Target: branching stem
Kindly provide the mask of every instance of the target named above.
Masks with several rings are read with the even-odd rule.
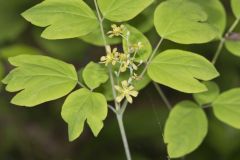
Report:
[[[217,49],[217,51],[216,51],[212,60],[212,64],[215,64],[217,61],[219,57],[224,45],[226,41],[226,39],[233,31],[236,27],[240,21],[240,18],[236,19],[227,32],[224,37],[222,37]]]
[[[124,147],[127,160],[131,160],[131,156],[129,147],[125,130],[123,122],[123,112],[121,112],[121,108],[119,103],[116,100],[116,92],[115,87],[114,89],[115,83],[113,78],[112,67],[110,66],[108,66],[109,75],[111,83],[113,96],[114,96],[115,106],[116,109],[109,107],[115,112],[117,119],[121,135]],[[105,34],[103,26],[103,22],[104,18],[102,18],[102,17],[99,10],[98,5],[96,0],[94,0],[95,8],[96,6],[97,14],[101,31],[103,41],[104,41],[106,53],[108,50],[108,45],[107,43]],[[125,108],[127,105],[126,103],[126,106],[124,105]]]

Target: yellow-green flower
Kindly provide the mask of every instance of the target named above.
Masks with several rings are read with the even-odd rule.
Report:
[[[128,61],[124,61],[123,63],[122,61],[120,68],[120,72],[125,72],[129,66],[129,65]]]
[[[140,76],[139,76],[135,73],[134,72],[131,78],[135,80],[140,80],[141,79]]]
[[[123,25],[118,26],[115,24],[114,24],[110,27],[112,27],[112,31],[110,31],[106,34],[109,34],[110,39],[111,38],[115,36],[119,36],[123,34],[125,30],[125,26]]]
[[[120,103],[126,96],[127,101],[130,103],[134,102],[133,101],[132,97],[137,97],[138,93],[139,92],[135,91],[133,86],[131,85],[125,80],[126,81],[122,81],[121,83],[122,87],[119,86],[115,86],[115,88],[119,93],[119,94],[116,99],[116,101]]]
[[[127,61],[129,57],[129,55],[125,53],[120,53],[118,57],[119,57],[119,61],[122,62]]]
[[[134,70],[138,70],[138,66],[131,60],[130,62],[129,60],[129,64],[133,69]]]
[[[100,60],[101,62],[99,63],[103,63],[107,66],[110,62],[112,65],[115,65],[118,59],[119,52],[118,54],[117,49],[118,48],[114,48],[111,52],[111,48],[110,50],[107,54],[106,56],[102,56]]]
[[[141,42],[137,42],[139,43],[133,44],[130,46],[130,52],[132,53],[137,52],[141,49],[143,48],[143,44]]]

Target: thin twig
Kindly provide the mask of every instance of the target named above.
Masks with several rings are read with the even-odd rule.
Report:
[[[128,101],[125,99],[121,107],[120,113],[123,114],[124,114],[125,111],[128,104]]]
[[[164,93],[160,86],[155,82],[153,82],[154,85],[156,89],[161,97],[165,104],[168,108],[170,111],[172,108],[172,106],[170,102]]]
[[[115,114],[117,113],[114,107],[110,105],[108,105],[108,108],[112,110]]]
[[[231,34],[238,24],[240,20],[240,18],[236,19],[227,32],[224,37],[222,37],[217,49],[217,51],[216,51],[212,60],[212,64],[215,64],[217,61],[219,57],[224,45],[226,41],[226,39],[229,35],[230,34]]]
[[[117,114],[117,118],[121,134],[123,143],[124,146],[127,159],[127,160],[131,160],[131,158],[132,160],[130,151],[127,138],[123,122],[123,118],[122,115]]]
[[[204,109],[212,107],[211,104],[205,104],[207,105],[202,105],[203,110]]]
[[[141,74],[140,73],[140,77],[143,77],[147,70],[149,65],[150,65],[150,64],[152,60],[156,54],[164,39],[162,38],[161,38],[155,48],[148,60],[147,59],[146,65],[143,70]]]
[[[84,84],[79,81],[78,80],[78,85],[83,88],[88,88],[88,87],[84,85]]]
[[[103,27],[103,23],[104,17],[103,19],[99,10],[98,5],[96,0],[94,0],[94,2],[97,13],[98,18],[101,31],[103,42],[104,40],[104,43],[106,51],[107,51],[107,41],[105,35],[104,28]]]

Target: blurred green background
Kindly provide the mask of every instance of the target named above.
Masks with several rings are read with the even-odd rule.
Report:
[[[2,84],[0,86],[0,160],[124,160],[125,156],[116,120],[114,114],[110,112],[105,122],[105,126],[98,138],[94,138],[88,127],[86,127],[84,132],[79,139],[72,143],[68,142],[67,126],[60,116],[61,106],[64,99],[46,103],[31,109],[11,105],[9,102],[13,94],[6,93]],[[24,20],[20,15],[23,11],[40,2],[40,0],[0,0],[0,80],[11,69],[7,62],[7,58],[19,54],[41,54],[51,56],[73,64],[79,69],[91,60],[97,62],[100,56],[104,54],[104,50],[100,47],[89,45],[86,41],[92,40],[87,37],[83,38],[86,42],[80,39],[76,39],[49,41],[41,38],[40,34],[43,29],[33,26]],[[168,112],[167,108],[159,97],[152,84],[149,84],[135,101],[133,105],[128,106],[124,121],[131,151],[133,155],[133,160],[166,160],[166,147],[163,141],[162,133]],[[240,131],[227,126],[216,119],[212,114],[211,108],[207,108],[206,112],[209,118],[209,133],[201,146],[196,151],[185,157],[185,160],[240,160]],[[240,85],[240,58],[236,57],[224,50],[217,64],[217,68],[222,75],[216,80],[223,91]],[[157,43],[158,37],[153,27],[153,12],[158,2],[158,0],[140,15],[130,22],[130,23],[147,34],[153,45]],[[180,45],[166,41],[161,49],[172,48],[180,48],[196,52],[208,58],[212,58],[217,46],[218,42],[212,42],[208,44],[196,45]],[[173,105],[184,99],[192,99],[192,96],[185,94],[163,87],[164,90]],[[222,0],[224,6],[228,15],[228,26],[232,23],[233,17],[228,0]],[[91,6],[93,1],[87,1]]]

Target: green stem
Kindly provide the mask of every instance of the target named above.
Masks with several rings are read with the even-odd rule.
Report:
[[[99,9],[98,5],[96,0],[94,0],[95,7],[97,12],[98,20],[99,20],[100,28],[102,36],[102,38],[104,42],[106,51],[107,51],[107,40],[106,39],[104,30],[103,25],[103,20],[104,20],[101,15]]]
[[[236,27],[240,21],[240,18],[239,18],[237,19],[236,19],[227,32],[224,37],[222,37],[217,49],[217,51],[216,51],[212,60],[212,62],[214,65],[217,61],[219,57],[224,45],[226,41],[226,37],[228,37],[230,33],[234,32],[233,31]]]
[[[161,38],[158,43],[151,55],[148,60],[145,67],[140,75],[140,77],[143,77],[146,72],[148,67],[150,64],[152,60],[156,54],[164,39],[162,38]]]
[[[115,106],[116,107],[115,112],[117,119],[120,130],[121,135],[124,147],[127,160],[131,160],[131,156],[129,147],[125,131],[123,121],[123,114],[119,111],[121,111],[120,105],[116,100],[116,90],[114,89],[114,85],[115,85],[113,77],[112,70],[111,66],[108,66],[108,69],[111,83],[113,96],[114,96]],[[107,50],[108,47],[103,26],[103,18],[102,18],[99,10],[98,5],[96,0],[94,0],[94,2],[97,12],[97,14],[100,26],[102,37],[105,45],[105,49],[107,53],[108,48]]]
[[[131,160],[131,155],[130,151],[126,134],[123,122],[123,119],[122,114],[117,114],[117,118],[119,127],[121,134],[122,139],[125,150],[125,155],[126,153],[127,160]]]
[[[162,99],[169,110],[173,109],[172,108],[172,106],[170,102],[167,98],[160,86],[155,82],[153,82],[153,83],[155,87]]]
[[[123,114],[124,114],[125,111],[128,104],[128,102],[125,98],[125,101],[123,103],[121,107],[120,113]]]
[[[83,88],[88,88],[88,87],[84,85],[84,84],[79,81],[78,80],[78,85]]]
[[[217,51],[216,51],[212,60],[212,64],[215,64],[218,59],[218,57],[219,57],[224,45],[225,41],[226,41],[225,38],[222,38],[218,46]]]
[[[113,78],[112,69],[110,66],[108,66],[109,76],[110,77],[111,87],[114,99],[115,105],[117,111],[120,110],[120,106],[118,102],[116,100],[117,95],[116,92],[115,87],[114,89],[115,83]]]

